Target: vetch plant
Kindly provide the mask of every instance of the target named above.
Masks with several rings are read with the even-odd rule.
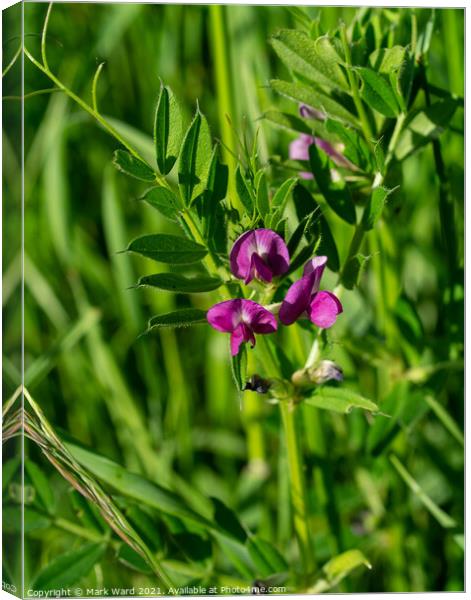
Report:
[[[103,70],[101,64],[92,82],[92,104],[80,98],[52,72],[47,59],[47,28],[51,11],[49,7],[42,35],[40,61],[25,47],[25,56],[64,93],[94,118],[120,145],[111,160],[117,169],[145,188],[140,198],[162,217],[162,231],[145,231],[121,250],[150,260],[158,272],[140,276],[136,287],[178,294],[178,308],[150,316],[145,334],[168,332],[168,328],[207,327],[207,335],[227,335],[227,354],[241,407],[241,417],[247,436],[247,463],[263,465],[253,479],[281,477],[269,468],[268,438],[277,452],[285,452],[290,485],[285,496],[280,495],[279,522],[290,522],[283,551],[254,533],[217,499],[204,497],[202,515],[177,503],[174,495],[157,504],[157,510],[208,531],[212,539],[244,582],[253,574],[288,583],[290,591],[314,593],[331,589],[356,566],[372,567],[367,558],[341,536],[337,486],[328,459],[319,467],[316,462],[330,451],[321,413],[348,415],[353,410],[366,413],[358,428],[395,434],[382,423],[392,415],[379,404],[387,394],[380,371],[376,396],[364,397],[360,380],[351,375],[356,361],[366,361],[372,371],[382,357],[359,351],[347,366],[335,352],[349,344],[352,298],[361,298],[371,311],[380,313],[383,323],[374,334],[382,340],[399,327],[394,317],[401,305],[391,307],[387,276],[380,251],[389,243],[388,223],[394,218],[391,196],[402,183],[397,174],[404,160],[429,143],[433,145],[441,191],[439,201],[444,234],[449,234],[448,261],[453,262],[456,233],[450,211],[449,187],[441,159],[439,137],[461,104],[461,99],[428,84],[426,66],[434,15],[419,29],[415,11],[410,12],[405,40],[395,19],[387,16],[381,36],[371,10],[360,11],[352,23],[322,32],[319,22],[301,11],[301,29],[281,29],[270,38],[271,46],[290,74],[289,80],[271,79],[270,88],[285,104],[263,114],[266,121],[288,133],[283,160],[275,155],[268,165],[260,162],[256,137],[250,145],[245,136],[235,148],[236,132],[224,130],[222,143],[215,143],[209,123],[198,104],[189,124],[172,89],[161,81],[153,121],[154,158],[145,157],[98,109],[98,82]],[[320,512],[332,544],[330,560],[319,571],[321,546],[315,539]],[[398,380],[408,371],[408,361],[426,360],[409,349],[399,352]],[[377,269],[375,305],[371,300],[371,288],[362,284],[370,269]],[[158,575],[155,560],[138,539],[134,546]],[[223,85],[229,66],[218,63],[219,85]],[[395,459],[391,463],[409,485],[409,474]],[[379,493],[371,503],[381,516]],[[454,283],[450,278],[447,291],[453,297]],[[115,487],[120,482],[106,473]],[[266,431],[261,425],[262,417],[269,425]],[[400,421],[393,405],[392,418]],[[218,8],[211,15],[217,24]]]

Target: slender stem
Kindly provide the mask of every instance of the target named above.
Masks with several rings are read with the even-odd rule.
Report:
[[[261,401],[259,395],[249,391],[243,393],[242,406],[242,418],[247,438],[247,449],[249,469],[254,476],[261,477],[266,477],[268,470],[268,465],[266,459],[266,455],[264,431],[261,420]],[[255,361],[252,353],[248,352],[248,373],[255,372]]]
[[[441,143],[439,139],[434,139],[432,142],[433,153],[437,176],[439,181],[439,210],[442,240],[448,267],[447,271],[449,292],[450,296],[448,301],[451,307],[453,303],[454,293],[454,283],[456,275],[457,238],[454,211],[454,203],[450,191],[450,185],[441,149]],[[426,74],[425,66],[423,66],[423,84],[427,106],[431,105],[430,91],[428,85]]]
[[[2,77],[6,77],[5,76],[10,70],[13,66],[20,55],[22,50],[22,45],[20,44],[19,48],[18,48],[9,64],[6,66],[2,73]]]
[[[280,407],[286,442],[293,513],[294,527],[298,540],[303,568],[305,573],[312,571],[315,567],[314,560],[314,555],[310,530],[308,501],[307,496],[302,454],[300,438],[296,421],[297,411],[299,407],[292,403],[281,402]]]
[[[296,421],[297,412],[300,407],[292,401],[283,401],[279,403],[286,445],[294,526],[299,546],[303,569],[306,573],[315,569],[315,562],[309,522],[309,512],[306,489],[301,441]],[[270,377],[275,377],[279,375],[280,370],[275,357],[272,352],[268,341],[262,336],[257,346],[261,354],[266,374]]]
[[[368,143],[371,147],[373,136],[369,121],[360,97],[358,85],[355,73],[353,71],[351,53],[345,25],[343,23],[340,29],[342,43],[344,49],[346,62],[348,67],[347,70],[347,74],[350,85],[352,91],[353,99],[356,108],[362,125],[363,132]]]
[[[53,82],[55,83],[58,88],[64,92],[84,110],[102,125],[105,130],[109,133],[131,153],[134,157],[143,162],[146,162],[144,158],[138,153],[136,149],[127,142],[117,131],[114,127],[110,124],[95,110],[78,96],[63,83],[46,67],[35,58],[32,55],[25,46],[24,52],[30,61]],[[156,173],[156,179],[160,185],[162,185],[168,188],[168,183]]]
[[[105,536],[101,535],[62,518],[58,518],[53,521],[54,526],[68,532],[93,542],[107,542],[110,540]]]
[[[47,60],[46,50],[47,44],[46,45],[47,37],[47,32],[49,21],[50,16],[52,9],[53,3],[51,2],[48,6],[42,32],[41,41],[41,55],[43,64],[45,69],[49,71],[49,68]]]
[[[237,146],[237,140],[231,123],[228,119],[234,118],[232,84],[230,75],[232,71],[230,63],[229,49],[227,45],[227,40],[225,14],[225,6],[213,4],[209,6],[210,18],[211,36],[215,66],[216,83],[219,124],[223,141],[222,148],[224,159],[229,166],[229,183],[230,195],[237,208],[243,209],[235,190],[235,184],[233,176],[236,164],[235,154]]]

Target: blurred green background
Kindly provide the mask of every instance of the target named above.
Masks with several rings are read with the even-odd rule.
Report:
[[[217,497],[235,510],[243,523],[277,545],[285,556],[294,556],[289,512],[285,457],[279,442],[278,412],[261,401],[255,415],[263,424],[268,470],[258,473],[248,467],[244,420],[230,372],[226,337],[205,326],[160,332],[137,340],[149,317],[189,303],[186,298],[149,289],[129,289],[140,276],[157,271],[151,261],[118,253],[137,235],[171,230],[171,224],[137,199],[147,187],[118,173],[110,163],[117,143],[62,93],[37,94],[25,100],[25,383],[55,428],[131,470],[169,487]],[[328,445],[323,454],[332,479],[322,495],[312,492],[316,551],[320,564],[342,549],[360,548],[373,564],[373,571],[355,573],[341,589],[353,592],[463,590],[463,448],[425,398],[433,397],[463,429],[463,286],[456,284],[451,304],[445,293],[448,268],[441,234],[435,163],[430,145],[407,160],[396,174],[401,191],[393,197],[388,223],[369,242],[370,260],[359,290],[345,296],[345,314],[332,336],[331,356],[343,366],[348,386],[361,390],[394,418],[372,425],[363,414],[321,415]],[[147,157],[153,157],[153,114],[161,78],[180,98],[188,122],[198,101],[216,139],[222,137],[215,60],[218,52],[208,6],[73,3],[54,6],[48,32],[49,67],[80,96],[90,102],[92,77],[99,63],[105,62],[98,89],[100,111]],[[278,27],[297,27],[296,15],[286,7],[232,6],[225,8],[226,40],[231,62],[232,120],[236,131],[252,137],[258,128],[261,163],[273,156],[286,156],[291,136],[258,119],[269,107],[284,105],[267,86],[268,80],[285,72],[266,40]],[[17,296],[20,283],[18,221],[13,215],[4,222],[4,303],[8,311],[4,326],[4,397],[8,398],[18,385],[20,303]],[[433,84],[463,96],[463,10],[438,10],[430,55],[429,79]],[[56,556],[82,541],[50,521],[28,533],[25,559],[26,581]],[[460,257],[463,253],[463,110],[440,140],[453,191]],[[130,585],[147,577],[119,564],[111,549],[86,578],[88,585]],[[53,488],[59,517],[77,522],[66,481],[42,458],[39,450],[28,443],[27,454],[42,467]],[[391,448],[428,496],[453,519],[453,526],[438,522],[401,478],[388,457]],[[36,57],[40,55],[40,34],[47,5],[25,3],[25,44]],[[326,28],[354,18],[355,8],[308,8]],[[25,93],[51,88],[51,83],[25,59]],[[4,139],[4,158],[18,170],[19,152],[7,129]],[[343,224],[334,218],[331,222],[340,251],[344,254],[349,239],[342,239]],[[315,487],[319,457],[311,448],[307,476]],[[326,523],[335,495],[337,537]],[[18,558],[7,557],[6,571],[13,580],[19,568]],[[207,309],[212,298],[201,294],[191,298],[192,305]],[[5,60],[15,53],[18,42],[5,36]],[[6,175],[6,194],[19,183]],[[148,513],[157,529],[161,526],[159,514]],[[308,350],[310,332],[302,332]],[[7,459],[15,443],[8,442]]]

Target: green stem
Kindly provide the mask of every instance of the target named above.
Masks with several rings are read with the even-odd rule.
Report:
[[[62,530],[77,536],[88,540],[92,542],[104,543],[110,541],[107,537],[75,524],[65,519],[61,518],[58,518],[53,521],[53,525],[58,528]]]
[[[457,236],[455,223],[453,198],[450,193],[450,185],[447,174],[445,164],[441,150],[441,144],[439,139],[434,139],[432,142],[433,153],[437,176],[439,181],[439,209],[442,241],[448,266],[448,271],[449,303],[453,304],[454,288],[454,283],[456,276]],[[431,105],[430,91],[428,85],[426,74],[425,66],[423,66],[423,84],[427,106]]]
[[[25,47],[24,52],[30,61],[54,83],[61,90],[65,93],[85,111],[101,124],[104,129],[110,134],[132,154],[136,158],[142,162],[148,162],[140,155],[136,149],[132,146],[118,133],[116,129],[103,118],[102,115],[95,110],[72,91],[50,71],[48,67],[40,63]],[[161,185],[168,188],[168,183],[160,175],[156,173],[156,181]]]
[[[303,464],[303,458],[299,428],[296,421],[299,408],[293,401],[283,401],[279,403],[286,446],[294,526],[298,541],[304,573],[307,573],[315,569],[315,561],[309,523],[309,512]],[[265,374],[269,377],[275,377],[279,375],[280,369],[275,357],[272,352],[269,343],[264,337],[260,335],[259,349],[265,370]]]
[[[373,136],[369,121],[367,115],[360,97],[358,85],[355,73],[353,71],[351,53],[345,25],[343,23],[340,29],[342,43],[345,54],[345,57],[348,68],[347,69],[347,74],[351,89],[354,103],[360,119],[365,139],[371,147]]]
[[[244,210],[235,191],[235,182],[233,178],[236,165],[234,154],[237,148],[237,142],[233,127],[229,119],[233,118],[234,112],[232,98],[232,88],[230,75],[232,71],[227,43],[227,37],[225,18],[225,6],[214,4],[209,6],[212,47],[215,70],[219,124],[222,138],[224,144],[222,148],[223,156],[229,167],[229,183],[230,195],[239,210]]]
[[[280,402],[280,408],[286,443],[287,450],[289,474],[293,512],[294,526],[298,541],[303,568],[304,572],[307,573],[315,569],[313,549],[310,528],[308,502],[304,472],[301,445],[297,423],[297,412],[299,408],[294,403]]]
[[[42,32],[41,39],[41,55],[43,64],[45,69],[49,71],[46,52],[46,46],[47,32],[49,21],[50,16],[52,9],[53,3],[51,2],[48,6]]]
[[[264,430],[261,421],[261,401],[259,395],[249,391],[243,393],[242,406],[242,418],[247,438],[247,449],[249,469],[253,475],[262,478],[266,476],[268,468],[266,456]],[[253,353],[248,352],[248,373],[255,373],[255,362],[253,357]]]

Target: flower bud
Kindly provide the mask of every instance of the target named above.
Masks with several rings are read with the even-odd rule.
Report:
[[[332,361],[328,360],[323,360],[317,365],[309,370],[310,378],[313,383],[318,384],[323,384],[327,382],[332,380],[341,381],[343,380],[343,372],[341,368],[337,364]]]
[[[324,360],[310,368],[297,370],[292,376],[291,380],[294,385],[298,387],[308,387],[313,385],[321,385],[331,380],[342,381],[343,379],[343,373],[341,367],[332,361],[328,360]]]

